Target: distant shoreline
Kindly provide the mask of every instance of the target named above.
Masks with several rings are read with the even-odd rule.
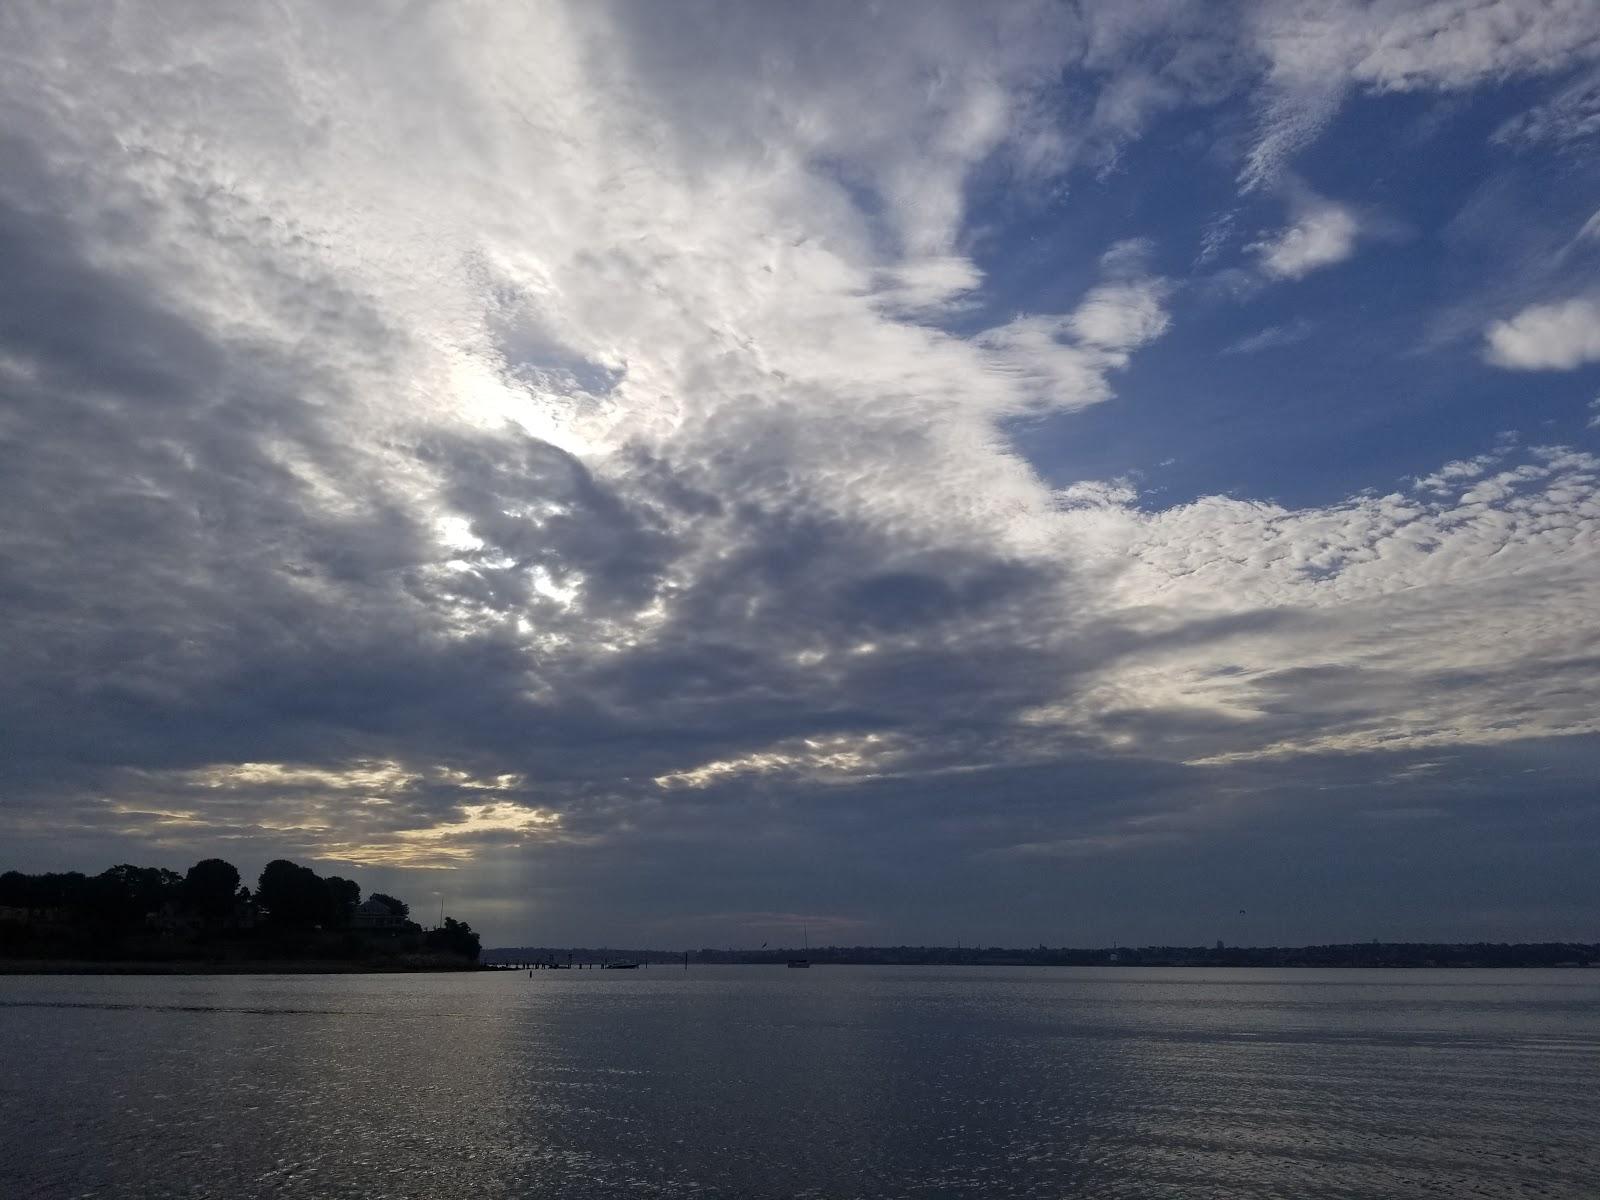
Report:
[[[619,959],[665,965],[777,965],[804,957],[812,966],[839,965],[926,966],[1341,968],[1600,968],[1600,943],[1556,942],[1524,943],[1467,943],[1369,942],[1273,947],[1148,945],[1092,948],[1046,947],[835,946],[746,950],[703,949],[683,952],[607,947],[496,947],[483,950],[482,961],[488,966],[557,964],[567,962],[602,963]]]
[[[524,967],[492,962],[468,965],[387,965],[342,961],[154,962],[103,962],[56,960],[0,960],[0,977],[47,976],[187,976],[298,975],[446,974],[522,971]],[[961,967],[1014,968],[1090,968],[1138,973],[1142,969],[1164,969],[1389,970],[1481,970],[1596,969],[1596,964],[1522,962],[1457,964],[1377,963],[1241,963],[1151,962],[1079,963],[970,962],[966,963],[837,961],[820,961],[819,966]],[[772,962],[691,962],[692,967],[721,966],[776,966]],[[671,967],[673,963],[657,962],[657,967]]]
[[[380,963],[340,960],[158,961],[16,960],[0,959],[0,976],[39,975],[138,975],[159,976],[192,975],[319,974],[390,974],[475,972],[484,969],[478,965],[429,965]]]

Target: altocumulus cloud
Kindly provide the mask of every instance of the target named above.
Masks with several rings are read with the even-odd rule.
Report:
[[[1508,836],[1484,781],[1522,769],[1528,744],[1567,747],[1540,762],[1552,829],[1580,829],[1579,781],[1593,764],[1600,601],[1600,462],[1579,448],[1506,446],[1401,489],[1298,508],[1216,495],[1158,508],[1129,481],[1050,482],[1016,441],[1018,424],[1114,403],[1121,376],[1174,335],[1185,287],[1138,237],[1083,247],[1091,266],[1048,308],[995,312],[968,209],[972,188],[998,173],[1032,197],[1105,170],[1162,112],[1242,95],[1260,118],[1237,169],[1264,183],[1352,90],[1445,90],[1579,62],[1589,46],[1538,6],[1509,5],[1516,35],[1490,38],[1472,5],[1378,38],[1373,7],[1133,16],[1102,6],[855,8],[564,5],[424,7],[401,15],[355,7],[38,6],[0,15],[0,511],[0,733],[5,839],[26,866],[221,852],[247,866],[281,853],[361,865],[365,881],[447,890],[491,937],[711,938],[806,918],[874,938],[1002,929],[1094,939],[1110,911],[1147,930],[1254,862],[1260,887],[1307,845],[1360,854],[1390,807],[1459,815],[1426,835],[1445,854],[1481,856]],[[1359,229],[1350,209],[1318,201],[1252,252],[1270,275],[1292,279],[1351,255]],[[1490,357],[1506,366],[1577,366],[1572,313],[1536,307],[1489,332]],[[1101,101],[1063,114],[1063,77],[1092,79]],[[1320,911],[1368,913],[1343,893]]]

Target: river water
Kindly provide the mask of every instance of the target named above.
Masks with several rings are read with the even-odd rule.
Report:
[[[0,977],[0,1196],[609,1197],[1600,1197],[1600,971],[1388,971],[772,967],[654,968],[454,976]]]

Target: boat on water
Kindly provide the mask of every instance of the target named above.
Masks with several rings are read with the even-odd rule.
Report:
[[[810,968],[809,955],[809,941],[808,930],[803,927],[803,937],[806,956],[788,959],[786,964],[788,968]]]
[[[640,964],[635,961],[623,961],[608,962],[601,964],[602,969],[637,969]]]

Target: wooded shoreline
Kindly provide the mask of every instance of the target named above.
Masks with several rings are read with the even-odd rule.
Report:
[[[429,963],[402,963],[383,961],[301,959],[291,960],[194,961],[190,960],[142,961],[41,960],[0,959],[0,976],[85,976],[89,975],[148,976],[256,975],[279,974],[389,974],[474,972],[487,968],[455,958]]]
[[[478,961],[481,941],[468,924],[443,915],[439,925],[428,929],[412,919],[407,902],[377,891],[364,898],[357,882],[280,859],[265,864],[254,890],[243,885],[236,867],[222,859],[203,859],[181,874],[165,868],[120,864],[92,876],[77,871],[30,875],[17,871],[0,872],[0,972],[8,974],[193,974],[395,972],[473,969]]]

